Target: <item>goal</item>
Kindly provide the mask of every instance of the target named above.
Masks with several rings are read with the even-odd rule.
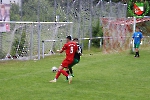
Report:
[[[55,50],[60,48],[61,44],[65,41],[63,41],[67,35],[71,35],[73,36],[72,30],[73,26],[73,22],[28,22],[10,21],[6,21],[4,22],[0,22],[1,23],[6,23],[10,25],[10,30],[5,32],[1,32],[0,35],[0,41],[1,43],[0,48],[1,52],[0,53],[0,57],[2,60],[15,59],[25,60],[34,59],[40,59],[40,58],[42,55],[43,48],[42,47],[42,43],[44,40],[44,54],[48,54],[51,51],[55,52]],[[56,42],[51,42],[54,41]]]
[[[132,34],[134,33],[135,29],[136,23],[144,22],[145,21],[149,21],[150,19],[149,17],[138,18],[136,19],[132,17],[130,18],[101,18],[102,22],[104,36],[103,39],[103,51],[106,53],[113,52],[117,52],[129,49],[133,47],[133,44],[131,44]],[[144,42],[146,42],[145,40]]]

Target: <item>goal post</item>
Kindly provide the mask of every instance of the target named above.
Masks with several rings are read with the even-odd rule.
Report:
[[[42,41],[49,40],[57,40],[57,41],[65,38],[67,34],[68,35],[72,35],[73,37],[73,22],[36,22],[12,21],[0,21],[0,24],[5,23],[10,24],[10,30],[5,32],[1,33],[1,42],[2,46],[0,49],[4,52],[1,54],[6,55],[0,58],[1,59],[5,60],[8,59],[27,59],[25,60],[34,59],[40,59],[40,58],[42,55]],[[45,43],[45,52],[47,52],[49,50],[53,49],[54,43],[52,42],[49,42]],[[57,47],[58,44],[55,43],[56,47]]]

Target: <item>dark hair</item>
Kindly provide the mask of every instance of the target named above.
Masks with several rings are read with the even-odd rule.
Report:
[[[73,41],[76,40],[78,41],[78,38],[74,38]]]
[[[66,38],[70,40],[71,40],[71,36],[67,36]]]
[[[140,29],[140,27],[136,27],[136,29]]]

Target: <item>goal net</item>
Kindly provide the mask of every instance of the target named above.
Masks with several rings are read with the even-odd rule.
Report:
[[[120,18],[112,19],[112,20],[108,18],[101,18],[103,25],[104,38],[103,41],[103,50],[105,53],[112,52],[117,52],[129,49],[133,47],[133,43],[131,43],[132,35],[134,31],[134,28],[136,23],[140,23],[145,21],[149,21],[150,19],[149,17],[145,17],[143,18],[136,18],[138,19],[130,18]],[[146,41],[149,40],[149,37],[144,37],[144,45],[147,45],[145,44],[150,43]]]
[[[55,52],[55,50],[60,49],[60,46],[65,42],[64,40],[67,35],[72,35],[73,37],[72,31],[72,27],[73,23],[71,22],[14,22],[11,21],[7,22],[0,22],[1,23],[6,23],[10,25],[10,30],[5,32],[1,32],[0,35],[0,43],[1,41],[0,50],[1,50],[0,55],[0,59],[19,59],[23,60],[34,59],[39,59],[42,54],[42,49],[43,51],[42,44],[43,40],[44,42],[44,54],[48,54],[51,51]]]
[[[117,52],[128,49],[130,46],[131,37],[132,31],[131,26],[123,23],[119,23],[122,21],[125,21],[125,18],[121,19],[123,18],[121,18],[110,20],[108,18],[104,18],[102,19],[103,25],[103,31],[104,35],[103,44],[103,50],[105,53],[112,52]]]
[[[99,8],[103,9],[100,13],[100,19],[103,29],[103,52],[105,53],[114,52],[118,52],[124,50],[131,49],[129,48],[133,47],[133,44],[131,44],[132,35],[134,31],[133,27],[135,27],[135,24],[138,23],[149,20],[149,18],[139,18],[135,20],[135,23],[133,16],[132,18],[128,18],[126,17],[127,13],[127,5],[126,3],[122,3],[120,2],[116,3],[109,1],[111,2],[100,1],[98,5]]]

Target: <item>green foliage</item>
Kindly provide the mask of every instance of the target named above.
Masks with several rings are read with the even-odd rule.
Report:
[[[138,23],[135,25],[141,28],[139,29],[141,29],[144,36],[150,36],[150,26],[149,28],[150,24],[150,21],[145,22]]]
[[[130,50],[130,54],[135,54],[134,50],[133,52],[133,46]]]
[[[86,39],[86,40],[81,41],[83,42],[83,46],[84,50],[88,49],[89,40]]]
[[[25,48],[27,47],[24,46],[25,42],[26,34],[23,30],[23,33],[21,35],[21,39],[18,37],[15,39],[12,45],[11,54],[12,56],[16,56],[19,55],[20,56]]]
[[[3,59],[4,58],[6,54],[5,55],[4,51],[0,50],[0,59]]]
[[[19,21],[20,19],[19,10],[19,6],[17,4],[13,3],[11,4],[10,15],[10,20],[13,21]]]
[[[102,26],[101,28],[100,23],[98,19],[95,25],[95,26],[92,27],[92,37],[103,37]],[[99,47],[100,45],[100,39],[93,39],[92,41],[92,45],[95,47]],[[102,40],[101,39],[101,41],[102,41]]]
[[[11,53],[9,53],[13,56],[16,56],[16,53],[19,42],[19,38],[16,38],[13,43],[11,49]]]
[[[25,21],[38,21],[38,17],[40,21],[54,21],[53,8],[54,10],[54,8],[50,2],[46,1],[45,0],[41,2],[41,0],[40,1],[38,4],[38,0],[26,0],[28,1],[23,1],[22,8],[22,20]],[[21,11],[19,11],[19,6],[16,4],[12,4],[11,7],[10,12],[11,16],[10,20],[13,21],[17,21],[21,20]],[[40,15],[39,17],[37,16]]]

